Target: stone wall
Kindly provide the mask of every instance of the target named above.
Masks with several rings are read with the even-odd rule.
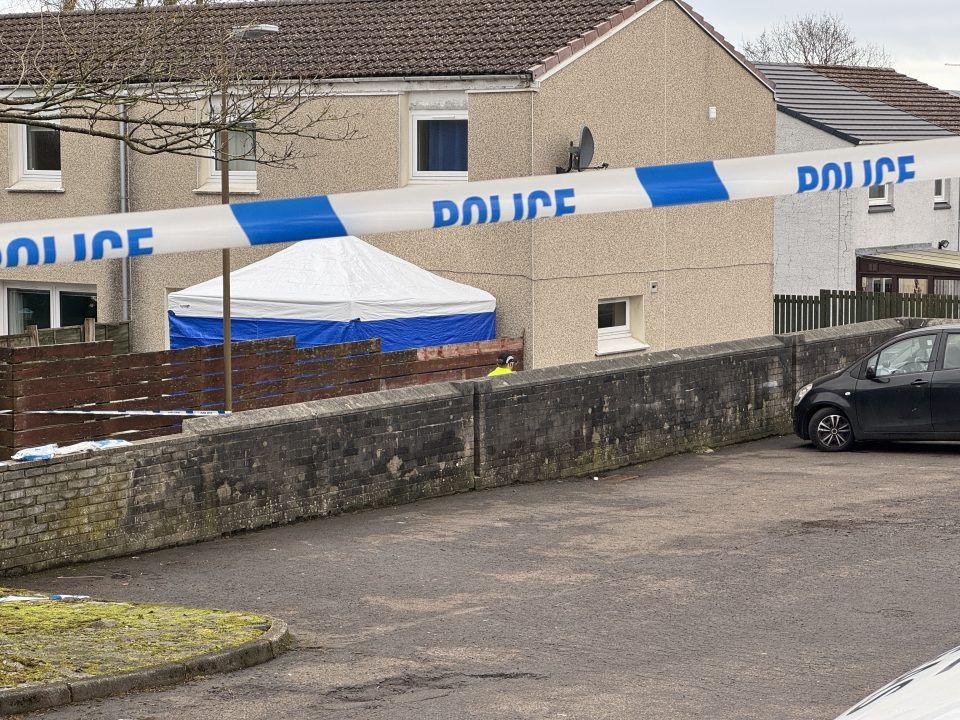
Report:
[[[210,539],[238,531],[500,485],[588,474],[703,447],[714,447],[791,431],[790,414],[795,388],[823,373],[849,363],[878,343],[923,321],[886,321],[657,353],[646,356],[535,370],[493,380],[434,384],[188,421],[183,435],[138,442],[131,446],[90,456],[12,465],[0,469],[0,575],[12,575],[59,565],[122,555]]]

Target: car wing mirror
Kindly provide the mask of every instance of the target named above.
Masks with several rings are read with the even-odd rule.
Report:
[[[865,377],[870,380],[875,380],[877,377],[876,368],[872,366],[867,366],[865,373]]]

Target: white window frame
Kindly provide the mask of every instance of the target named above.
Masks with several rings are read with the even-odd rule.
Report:
[[[221,172],[217,168],[217,139],[214,139],[206,157],[200,158],[198,164],[198,185],[193,191],[197,194],[219,194],[221,190]],[[257,164],[254,170],[248,171],[230,170],[229,175],[230,186],[229,190],[231,195],[259,195]],[[254,132],[254,142],[256,149],[258,128],[254,127],[249,128]],[[218,98],[214,100],[219,103]]]
[[[938,179],[934,181],[934,203],[937,205],[945,204],[949,203],[950,187],[949,179]],[[937,190],[937,183],[941,184],[939,192]]]
[[[8,157],[9,179],[10,184],[7,190],[13,192],[63,192],[63,183],[62,166],[63,160],[62,131],[58,131],[61,135],[61,171],[48,171],[32,170],[27,167],[28,150],[27,145],[27,124],[8,124]],[[56,118],[50,118],[52,123],[59,124]]]
[[[28,168],[28,142],[27,137],[29,125],[19,124],[20,134],[20,177],[26,180],[34,180],[62,184],[62,169],[54,171],[35,170]],[[61,147],[61,169],[62,167],[62,145]],[[57,130],[58,135],[61,131]]]
[[[0,325],[3,334],[10,334],[10,329],[8,313],[8,290],[49,291],[51,300],[51,328],[61,328],[60,305],[60,292],[66,292],[87,293],[98,296],[97,285],[77,284],[55,284],[13,280],[0,283],[0,311],[2,318]]]
[[[883,188],[883,196],[878,198],[870,197],[868,188],[868,203],[870,207],[887,206],[892,206],[892,194],[891,192],[892,184],[887,184],[871,186],[870,190],[875,187]]]
[[[421,171],[417,169],[418,161],[418,142],[419,138],[418,125],[420,120],[467,120],[469,133],[469,121],[468,112],[464,110],[410,110],[409,144],[410,152],[409,157],[410,179],[411,183],[423,183],[461,181],[467,181],[469,173],[469,154],[468,156],[468,171]]]
[[[597,349],[595,355],[598,357],[646,350],[650,348],[649,344],[634,336],[634,330],[642,334],[643,305],[644,299],[642,295],[632,297],[602,298],[596,302],[596,309],[605,304],[625,303],[625,324],[602,329],[597,326]],[[634,311],[632,307],[635,302],[637,304],[640,323],[633,317]]]
[[[627,338],[631,337],[631,324],[630,298],[615,298],[611,299],[602,299],[597,302],[598,310],[601,305],[613,305],[622,302],[625,306],[625,324],[608,328],[597,328],[598,341]]]

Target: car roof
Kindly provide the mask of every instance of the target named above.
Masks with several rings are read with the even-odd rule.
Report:
[[[931,331],[960,331],[960,323],[946,323],[942,324],[936,324],[914,329],[901,334],[903,336],[918,334],[925,334]]]

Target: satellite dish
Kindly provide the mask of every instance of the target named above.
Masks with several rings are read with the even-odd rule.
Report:
[[[581,131],[579,146],[575,165],[578,171],[588,169],[593,159],[595,146],[593,137],[589,127],[584,126]]]
[[[574,170],[578,172],[591,169],[591,163],[594,157],[595,145],[592,133],[588,127],[584,126],[581,130],[578,146],[571,140],[568,152],[568,164],[566,168],[558,166],[555,171],[558,173],[568,173]],[[599,167],[606,168],[608,164],[604,163]]]

